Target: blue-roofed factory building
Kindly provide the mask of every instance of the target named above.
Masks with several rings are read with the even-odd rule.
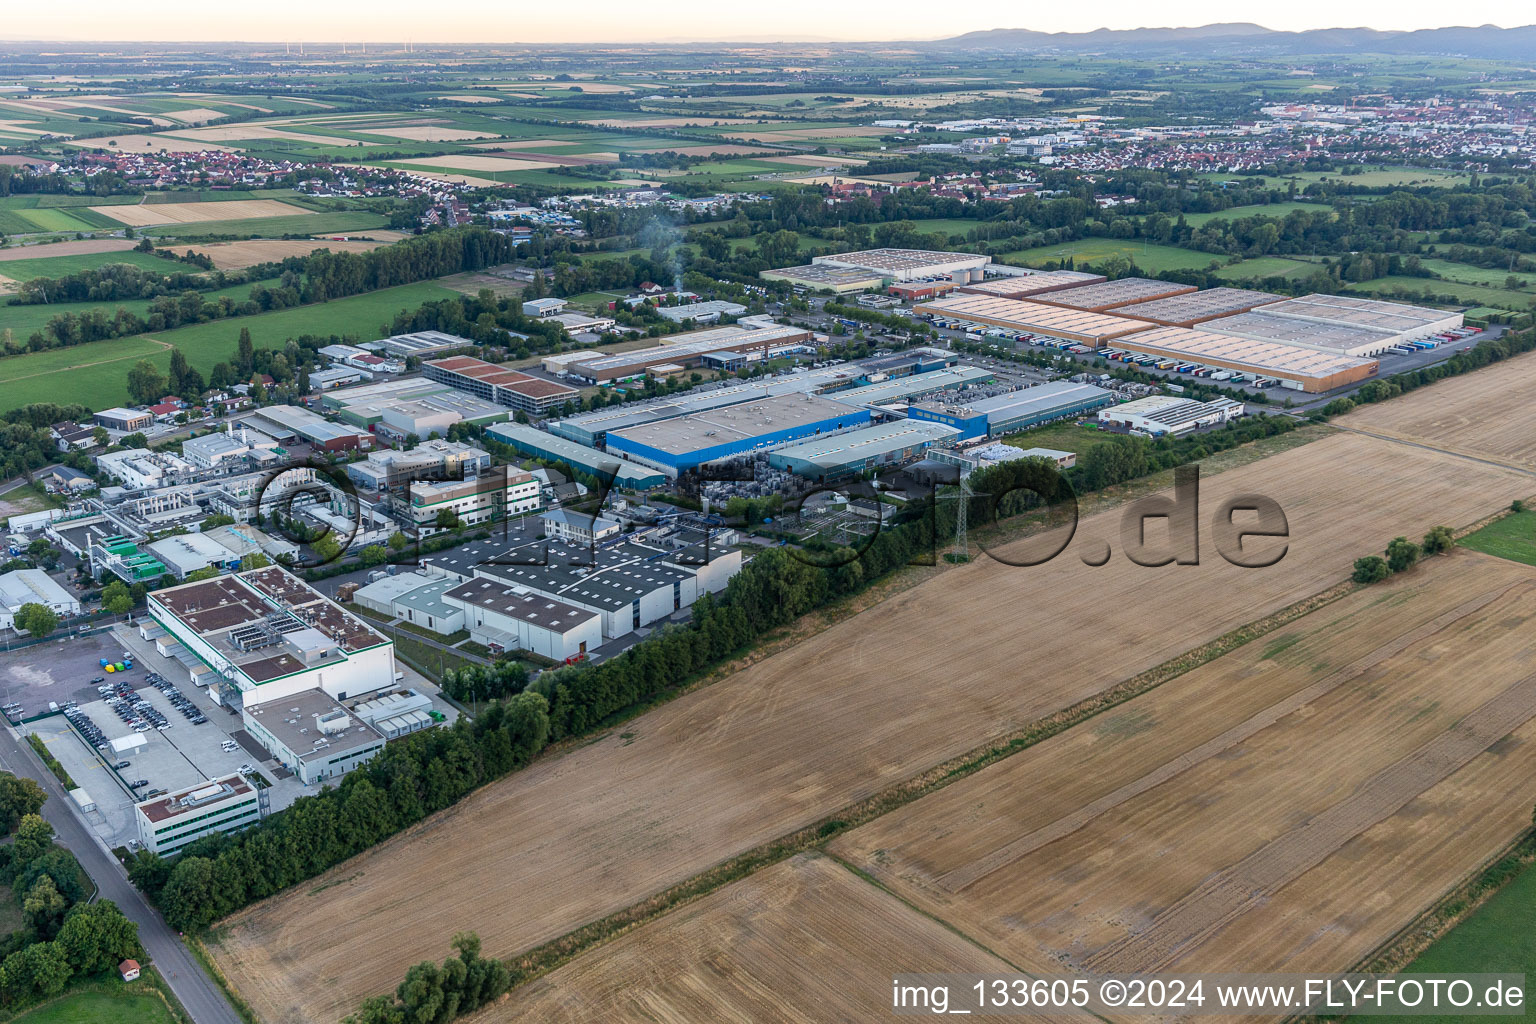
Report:
[[[607,448],[611,454],[657,468],[672,478],[701,464],[870,424],[872,412],[811,394],[785,395],[607,431]]]

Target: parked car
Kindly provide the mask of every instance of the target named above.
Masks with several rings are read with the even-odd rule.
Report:
[[[131,766],[131,762],[127,760],[122,760],[115,763],[113,766],[115,770],[122,770]]]

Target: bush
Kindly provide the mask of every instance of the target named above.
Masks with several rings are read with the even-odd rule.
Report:
[[[1455,545],[1454,532],[1448,526],[1435,526],[1425,536],[1421,546],[1422,552],[1426,556],[1448,552]]]
[[[1410,569],[1419,559],[1421,552],[1420,546],[1400,536],[1391,541],[1386,550],[1387,563],[1391,572],[1398,573]]]
[[[1379,556],[1371,555],[1355,560],[1352,576],[1354,582],[1362,584],[1372,584],[1387,579],[1391,574],[1391,570],[1386,560]]]

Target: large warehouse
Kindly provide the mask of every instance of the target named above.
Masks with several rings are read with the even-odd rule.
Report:
[[[929,446],[946,444],[959,436],[959,429],[942,423],[913,419],[902,419],[812,440],[770,452],[768,459],[770,465],[812,480],[834,479],[854,475],[868,469],[900,464],[919,457]]]
[[[892,283],[946,277],[958,283],[981,280],[986,266],[992,261],[990,256],[943,251],[884,248],[814,257],[811,264],[879,274],[883,282]]]
[[[1130,333],[1148,329],[1150,325],[1143,321],[1033,302],[974,295],[958,295],[914,307],[916,312],[936,318],[956,320],[1076,342],[1093,347],[1101,347]]]
[[[423,376],[466,392],[483,400],[530,413],[541,414],[564,405],[579,396],[579,392],[571,387],[468,356],[456,356],[443,359],[423,362]]]
[[[869,290],[881,287],[886,282],[882,274],[866,269],[857,269],[826,264],[815,263],[805,265],[760,271],[759,277],[764,280],[790,282],[794,287],[812,290],[827,290],[840,294]]]
[[[522,454],[568,466],[577,473],[605,478],[612,473],[614,486],[627,489],[643,490],[663,484],[666,478],[657,470],[602,453],[595,449],[530,426],[514,423],[503,423],[487,429],[487,436],[511,446]]]
[[[1165,326],[1193,327],[1198,323],[1246,312],[1260,306],[1281,301],[1282,296],[1257,290],[1219,287],[1120,306],[1115,310],[1116,315],[1143,319]]]
[[[1270,342],[1361,358],[1375,357],[1398,344],[1398,336],[1392,333],[1361,327],[1302,320],[1273,314],[1269,307],[1207,321],[1200,325],[1201,330],[1257,341]]]
[[[1206,331],[1164,326],[1140,333],[1116,343],[1115,348],[1147,355],[1161,356],[1211,367],[1274,378],[1283,386],[1312,393],[1324,392],[1366,379],[1375,374],[1379,366],[1377,361],[1283,344],[1252,340]]]
[[[1056,381],[964,404],[923,403],[911,406],[908,411],[909,418],[945,424],[960,430],[959,440],[1015,432],[1063,418],[1093,411],[1113,402],[1114,393],[1090,384]]]
[[[1437,309],[1351,295],[1329,295],[1315,293],[1267,306],[1264,313],[1317,323],[1357,327],[1388,332],[1394,335],[1398,341],[1414,341],[1462,326],[1464,319],[1463,314]]]
[[[1038,298],[1039,302],[1092,312],[1102,312],[1116,308],[1197,291],[1195,286],[1144,278],[1122,278],[1048,293]]]
[[[708,462],[870,423],[871,412],[809,394],[781,396],[607,432],[607,451],[634,461],[659,468],[670,477]]]
[[[1246,408],[1243,403],[1225,397],[1206,402],[1175,396],[1156,395],[1104,409],[1096,416],[1100,423],[1143,432],[1152,436],[1181,435],[1201,428],[1220,425],[1243,415]]]
[[[998,298],[1021,299],[1057,291],[1105,282],[1105,276],[1085,272],[1061,270],[1009,276],[977,282],[958,287],[956,291],[960,293],[989,296]]]
[[[732,352],[747,355],[749,360],[766,359],[801,348],[814,337],[810,331],[785,325],[762,326],[738,324],[678,335],[668,342],[652,347],[569,363],[566,370],[571,376],[593,384],[605,384],[643,375],[658,365],[673,364],[687,368],[699,366],[705,353]]]

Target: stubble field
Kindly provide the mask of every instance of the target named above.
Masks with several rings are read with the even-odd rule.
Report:
[[[241,241],[204,245],[198,249],[209,257],[216,268],[222,270],[237,270],[267,262],[278,261],[295,256],[305,256],[314,251],[323,248],[336,252],[360,253],[370,251],[387,243],[380,241],[313,239],[250,239]]]
[[[431,822],[227,922],[217,958],[235,985],[269,1022],[337,1019],[367,996],[393,988],[410,962],[441,955],[454,931],[476,929],[490,954],[508,956],[638,901],[736,854],[806,824],[1121,682],[1226,631],[1311,595],[1346,576],[1350,562],[1397,534],[1418,536],[1434,525],[1465,525],[1536,489],[1536,481],[1516,471],[1360,435],[1335,435],[1204,481],[1200,508],[1210,510],[1228,495],[1262,492],[1278,501],[1290,517],[1290,553],[1269,570],[1238,570],[1205,546],[1200,566],[1139,567],[1118,554],[1103,568],[1087,569],[1076,553],[1119,538],[1119,510],[1088,518],[1077,531],[1083,545],[1036,569],[1011,568],[986,558],[955,568],[710,687],[689,694],[592,743],[489,786]],[[369,956],[355,956],[355,942],[369,935]]]
[[[695,1024],[706,1021],[748,1021],[759,1024],[883,1019],[889,1012],[892,970],[1004,973],[1009,966],[821,855],[801,855],[717,891],[670,916],[635,931],[512,994],[511,998],[471,1018],[476,1022],[522,1020],[561,1024],[589,1022],[608,1024]],[[1064,1012],[1042,1018],[1043,1022],[1090,1021],[1091,1016]]]
[[[1536,570],[1462,550],[1379,587],[1364,589],[1119,707],[837,839],[830,852],[1025,970],[1058,971],[1064,966],[1095,973],[1338,970],[1350,968],[1521,833],[1536,797],[1536,664],[1527,640],[1536,624]]]
[[[226,202],[194,203],[168,203],[90,207],[95,211],[131,227],[143,227],[216,221],[237,220],[313,214],[312,211],[275,200],[234,200]]]

